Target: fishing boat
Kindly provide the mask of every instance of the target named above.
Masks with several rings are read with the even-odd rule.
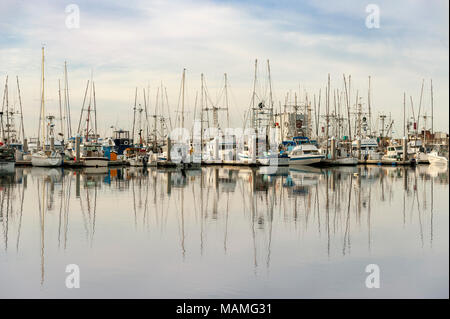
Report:
[[[109,158],[105,157],[102,149],[102,145],[100,143],[92,142],[88,142],[81,145],[80,149],[81,153],[80,159],[84,167],[108,167]]]
[[[444,155],[443,157],[443,153],[438,151],[439,150],[434,150],[428,154],[428,160],[430,164],[435,165],[448,165],[448,160]]]
[[[384,154],[383,153],[380,149],[377,140],[373,138],[362,138],[360,141],[360,151],[361,157],[365,160],[381,160]],[[352,141],[352,150],[355,155],[358,151],[358,147],[357,140]]]
[[[385,155],[382,158],[382,160],[386,162],[390,162],[394,163],[397,162],[402,161],[403,157],[403,147],[400,145],[396,144],[392,144],[387,147],[387,151]]]
[[[145,148],[141,147],[130,147],[125,150],[124,153],[126,159],[131,166],[140,167],[145,167],[148,165],[149,157]]]

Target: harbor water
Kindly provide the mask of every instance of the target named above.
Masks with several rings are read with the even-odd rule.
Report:
[[[447,167],[428,165],[413,167],[365,166],[324,169],[310,167],[280,168],[275,172],[263,168],[233,167],[207,167],[189,170],[123,167],[81,170],[56,168],[19,168],[0,176],[0,298],[436,298],[449,298],[449,176]],[[69,264],[79,269],[79,288],[67,286],[67,279],[71,274]],[[373,269],[377,270],[379,288],[367,284]]]

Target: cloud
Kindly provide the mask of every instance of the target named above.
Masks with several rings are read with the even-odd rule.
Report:
[[[187,67],[188,120],[192,121],[195,96],[200,88],[200,72],[205,74],[210,94],[214,97],[222,84],[223,73],[227,72],[232,90],[231,120],[233,125],[241,125],[243,115],[250,103],[254,59],[259,58],[261,87],[265,87],[266,59],[270,59],[276,105],[283,100],[287,91],[307,88],[310,96],[326,86],[327,73],[331,74],[333,87],[342,89],[342,73],[352,74],[353,97],[357,89],[365,99],[367,90],[367,76],[372,75],[374,112],[391,112],[401,128],[403,91],[413,95],[414,101],[418,100],[422,78],[433,78],[435,98],[435,128],[448,130],[448,12],[448,3],[430,2],[380,1],[381,29],[367,29],[364,23],[366,15],[365,6],[353,1],[336,3],[327,1],[284,2],[256,1],[239,2],[229,1],[130,1],[126,3],[106,1],[75,1],[80,9],[80,29],[65,28],[65,4],[56,1],[2,2],[0,9],[0,75],[20,76],[22,89],[27,135],[36,136],[39,109],[40,47],[43,42],[46,47],[46,82],[48,112],[57,113],[57,80],[62,77],[64,60],[68,62],[73,124],[78,120],[85,86],[92,69],[96,83],[100,128],[117,124],[123,128],[131,127],[134,88],[150,85],[151,105],[156,102],[156,89],[162,82],[167,88],[173,118],[177,107],[182,68]],[[429,102],[424,101],[425,110],[429,110]]]

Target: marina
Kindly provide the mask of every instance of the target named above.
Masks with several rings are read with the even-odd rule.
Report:
[[[431,306],[416,299],[449,299],[449,214],[450,149],[449,110],[449,3],[445,1],[343,1],[212,0],[46,1],[1,1],[0,8],[0,299],[6,309],[17,309],[17,299],[70,299],[93,302],[105,317],[109,309],[117,316],[128,316],[141,309],[151,316],[170,318],[226,318],[230,317],[279,318],[298,317],[310,308],[334,312],[340,299],[376,299],[413,299],[397,303],[401,310],[430,312]],[[366,307],[385,314],[387,307],[370,302]],[[82,305],[69,308],[82,313],[86,308]]]

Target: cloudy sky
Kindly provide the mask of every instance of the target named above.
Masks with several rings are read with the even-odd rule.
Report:
[[[58,113],[58,79],[62,79],[64,60],[68,63],[73,128],[77,126],[86,83],[92,72],[96,87],[97,109],[100,133],[105,133],[111,125],[131,128],[135,86],[139,87],[138,102],[143,103],[141,93],[143,88],[150,87],[150,109],[154,108],[157,88],[162,82],[167,89],[170,110],[173,117],[177,108],[182,69],[186,68],[187,121],[192,121],[196,94],[200,88],[200,74],[204,72],[211,101],[216,102],[223,83],[223,74],[227,72],[230,89],[231,126],[242,126],[244,113],[250,105],[255,58],[259,61],[259,95],[267,97],[266,60],[270,60],[275,104],[283,103],[287,92],[296,93],[304,100],[306,91],[311,96],[325,89],[328,72],[331,77],[332,89],[343,89],[343,73],[352,75],[352,98],[358,93],[366,104],[368,75],[372,77],[372,105],[374,115],[383,112],[395,120],[394,129],[401,135],[402,128],[403,92],[407,94],[409,115],[411,111],[409,96],[413,99],[416,115],[418,109],[422,79],[425,83],[421,114],[430,115],[430,79],[433,79],[435,114],[434,129],[448,131],[449,103],[449,64],[448,1],[420,1],[416,0],[367,2],[363,1],[270,1],[266,0],[228,1],[187,0],[159,1],[130,0],[126,1],[16,1],[2,0],[0,4],[0,76],[2,83],[8,74],[10,78],[10,103],[17,104],[17,93],[14,83],[17,74],[20,80],[27,136],[37,136],[40,94],[41,45],[45,45],[46,59],[46,97],[47,113]],[[366,6],[371,3],[377,4],[380,10],[379,28],[366,28]],[[71,12],[65,12],[70,3],[79,7],[79,28],[71,28]]]

